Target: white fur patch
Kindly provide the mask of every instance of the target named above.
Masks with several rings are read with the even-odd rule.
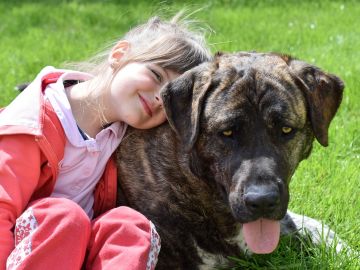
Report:
[[[219,255],[218,255],[204,251],[204,250],[197,246],[197,251],[199,256],[202,260],[203,262],[203,264],[199,265],[199,269],[202,270],[206,270],[215,269],[216,266],[223,264],[227,261],[226,260],[223,256]]]
[[[203,264],[199,266],[199,270],[205,270],[216,269],[214,268],[220,265],[224,265],[227,261],[227,257],[226,259],[224,256],[207,252],[199,247],[197,245],[197,251],[200,258],[202,258]],[[252,253],[248,248],[243,236],[242,231],[242,227],[240,227],[237,234],[233,237],[225,240],[230,244],[235,245],[236,245],[246,254],[251,255]]]

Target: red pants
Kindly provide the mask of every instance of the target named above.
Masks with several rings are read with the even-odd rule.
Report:
[[[15,232],[15,248],[7,260],[7,270],[19,269],[56,270],[102,269],[133,270],[154,269],[160,248],[160,239],[152,223],[137,211],[127,207],[121,207],[110,210],[96,219],[91,221],[81,207],[70,200],[61,198],[46,198],[34,202],[29,207],[16,221]]]

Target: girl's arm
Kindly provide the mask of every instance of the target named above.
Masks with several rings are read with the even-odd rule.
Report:
[[[14,236],[12,230],[17,217],[23,212],[39,182],[41,162],[41,151],[33,135],[19,135],[10,135],[0,136],[0,270],[5,269],[6,261],[9,255],[14,248]]]

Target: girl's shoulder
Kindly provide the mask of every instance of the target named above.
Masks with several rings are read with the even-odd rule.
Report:
[[[0,135],[9,134],[15,134],[19,133],[24,134],[41,135],[42,131],[42,113],[45,107],[45,103],[43,93],[43,85],[44,79],[50,74],[58,73],[59,76],[64,73],[64,70],[60,70],[50,66],[43,68],[33,81],[7,106],[0,111]]]

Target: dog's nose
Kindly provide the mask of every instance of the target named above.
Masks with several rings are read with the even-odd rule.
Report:
[[[276,186],[268,185],[252,185],[246,189],[244,196],[244,200],[245,204],[250,211],[255,214],[260,215],[265,214],[263,213],[268,213],[274,210],[279,206],[280,202],[280,195],[279,190]]]

